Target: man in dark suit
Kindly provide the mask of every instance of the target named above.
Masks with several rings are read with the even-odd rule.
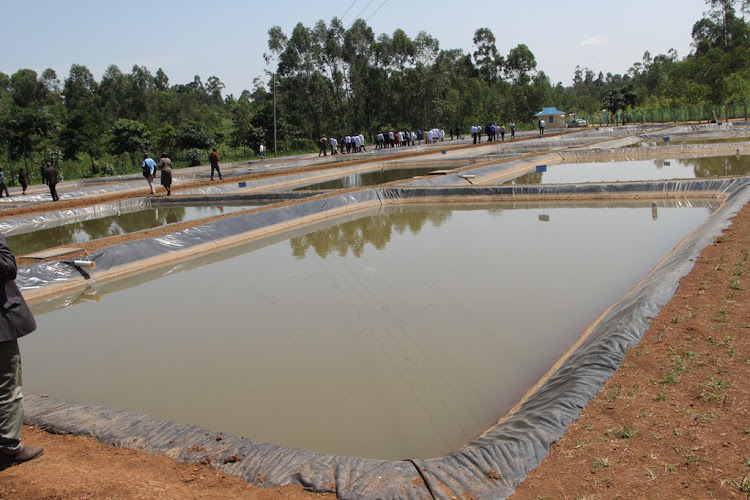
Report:
[[[59,199],[56,190],[56,185],[58,182],[58,174],[57,170],[51,163],[47,163],[46,171],[47,173],[47,182],[49,186],[51,196],[53,201],[58,201]]]
[[[16,465],[34,459],[43,453],[43,447],[25,446],[21,444],[20,438],[24,415],[21,387],[21,360],[17,339],[36,330],[36,322],[19,289],[15,282],[17,271],[15,257],[7,245],[4,237],[0,232],[0,466]]]

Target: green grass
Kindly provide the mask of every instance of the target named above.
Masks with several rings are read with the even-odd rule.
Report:
[[[597,457],[592,460],[592,469],[595,470],[599,470],[603,468],[606,468],[610,466],[610,459],[607,457]]]

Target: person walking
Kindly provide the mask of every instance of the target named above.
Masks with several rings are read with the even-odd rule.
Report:
[[[40,174],[42,179],[42,183],[44,184],[48,184],[47,172],[46,165],[42,164],[40,167]]]
[[[337,154],[338,146],[338,142],[336,138],[332,136],[329,140],[330,145],[331,155],[335,155]]]
[[[29,183],[29,178],[24,168],[20,168],[18,175],[18,178],[19,182],[22,187],[22,195],[26,195],[27,188]]]
[[[144,153],[143,157],[143,161],[141,166],[143,175],[146,179],[149,185],[151,195],[154,195],[155,193],[153,182],[156,170],[156,164],[153,159],[150,158],[148,153]]]
[[[319,148],[319,157],[322,156],[327,156],[327,139],[325,136],[321,136],[318,142]]]
[[[501,141],[504,141],[504,137],[506,132],[506,129],[504,125],[501,125],[499,128],[499,132],[501,137]]]
[[[259,147],[259,155],[261,160],[264,160],[265,158],[265,149],[263,144],[260,144]]]
[[[59,197],[56,191],[56,186],[58,182],[58,172],[56,168],[52,164],[48,162],[46,165],[46,175],[47,181],[52,199],[52,201],[58,201]]]
[[[219,166],[219,159],[217,149],[213,148],[211,153],[209,155],[209,159],[211,167],[211,173],[210,180],[213,181],[214,179],[214,170],[218,175],[219,179],[222,180],[223,178]]]
[[[15,281],[17,274],[17,267],[15,257],[7,245],[4,235],[0,234],[0,308],[0,466],[12,466],[33,460],[43,454],[44,448],[37,446],[25,446],[21,444],[21,434],[24,415],[21,370],[21,360],[18,339],[36,330],[36,322]]]
[[[9,191],[7,185],[5,181],[5,175],[3,171],[2,167],[0,167],[0,199],[3,195],[5,192],[5,196],[9,198],[10,196]]]
[[[539,123],[539,127],[540,135],[543,135],[544,133],[545,125],[546,125],[544,120],[540,118]]]
[[[509,128],[510,128],[511,136],[511,140],[515,138],[515,134],[516,126],[514,122],[511,122]]]
[[[166,153],[162,153],[158,166],[161,171],[161,185],[167,190],[167,195],[171,195],[172,173],[172,162]]]

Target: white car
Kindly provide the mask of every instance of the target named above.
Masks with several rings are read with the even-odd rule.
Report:
[[[588,122],[584,119],[580,119],[580,118],[571,121],[568,126],[571,127],[588,127]]]

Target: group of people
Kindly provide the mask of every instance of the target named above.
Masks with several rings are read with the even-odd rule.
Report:
[[[318,142],[319,146],[319,156],[326,156],[329,148],[330,148],[330,155],[336,155],[339,151],[339,144],[341,144],[340,150],[341,154],[348,154],[361,152],[366,150],[364,136],[361,134],[357,135],[348,135],[340,138],[340,141],[334,137],[328,138],[322,135]]]
[[[486,135],[487,139],[487,142],[504,141],[505,137],[507,131],[505,125],[499,125],[493,124],[487,124],[484,128],[480,125],[471,125],[471,132],[473,144],[481,143],[482,134]],[[509,126],[510,134],[510,140],[515,139],[515,135],[516,125],[512,121]]]
[[[376,149],[380,149],[398,147],[420,145],[424,139],[425,144],[434,143],[445,140],[445,131],[442,129],[435,128],[423,131],[420,129],[416,131],[381,132],[376,135]]]
[[[143,153],[142,172],[149,185],[151,196],[156,194],[153,183],[156,172],[157,169],[161,170],[161,185],[166,189],[167,195],[171,195],[172,173],[172,162],[166,153],[162,153],[158,164],[151,158],[148,153]],[[218,155],[217,157],[217,171],[218,169]],[[211,180],[213,180],[213,167],[212,170],[212,176]],[[219,173],[220,179],[222,175]]]
[[[57,169],[48,162],[44,165],[42,165],[40,170],[43,183],[49,186],[53,202],[59,200],[56,190],[56,186],[58,181]],[[18,174],[18,181],[22,188],[22,194],[26,195],[30,180],[29,175],[24,168],[20,168]],[[2,167],[0,167],[0,198],[4,196],[10,197],[8,186],[6,180],[5,174]]]
[[[441,142],[445,140],[446,134],[445,130],[441,128],[434,128],[423,131],[419,130],[413,131],[406,130],[377,132],[375,139],[375,150],[389,148],[421,145],[423,140],[425,144]],[[341,144],[341,153],[361,152],[365,150],[364,138],[361,134],[343,137],[339,140],[334,137],[321,136],[318,141],[319,151],[319,156],[326,156],[329,150],[331,155],[337,154]],[[483,135],[487,137],[487,142],[504,141],[507,132],[510,132],[510,140],[515,139],[516,125],[512,121],[507,128],[504,124],[498,125],[494,123],[488,124],[484,127],[477,125],[470,126],[473,144],[479,144]],[[460,126],[449,127],[448,133],[451,140],[463,138]],[[540,133],[544,132],[544,124],[543,119],[540,123]]]

